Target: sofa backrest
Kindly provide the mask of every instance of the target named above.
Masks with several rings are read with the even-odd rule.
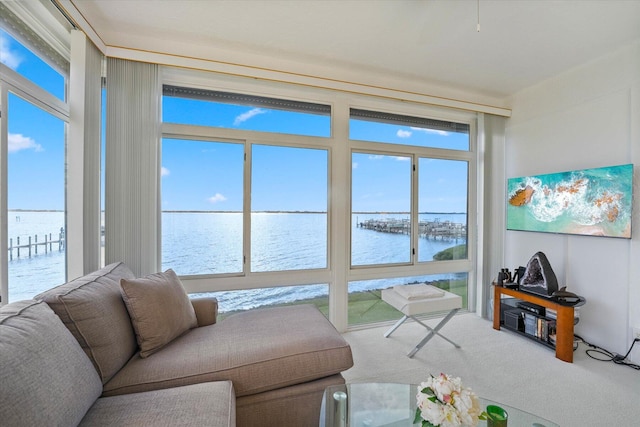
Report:
[[[28,300],[12,303],[0,308],[0,424],[7,426],[75,426],[80,422],[85,414],[102,392],[102,383],[92,364],[72,335],[45,302]]]
[[[122,368],[138,349],[134,330],[128,312],[121,294],[120,279],[135,279],[134,274],[123,262],[108,265],[101,269],[39,294],[34,299],[45,301],[58,316],[73,335],[94,365],[104,385]]]

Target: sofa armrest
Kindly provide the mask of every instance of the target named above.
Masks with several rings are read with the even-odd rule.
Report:
[[[210,297],[203,297],[201,298],[194,298],[190,300],[194,309],[196,315],[198,326],[199,327],[215,324],[217,320],[218,310],[218,302],[216,298]]]

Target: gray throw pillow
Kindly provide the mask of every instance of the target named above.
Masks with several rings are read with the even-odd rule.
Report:
[[[112,378],[128,361],[137,351],[136,339],[129,315],[121,294],[120,283],[121,278],[136,278],[133,273],[122,261],[105,266],[101,269],[44,292],[34,298],[38,300],[44,300],[59,317],[76,339],[93,363],[104,384]]]
[[[197,325],[197,319],[193,307],[181,282],[173,270],[169,269],[163,273],[154,273],[138,279],[121,279],[122,294],[135,331],[141,357],[148,357],[176,338]]]

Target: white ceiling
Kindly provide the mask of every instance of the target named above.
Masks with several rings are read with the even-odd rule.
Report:
[[[224,61],[283,71],[304,72],[317,76],[335,78],[341,69],[353,76],[360,72],[370,75],[392,75],[398,79],[460,89],[496,98],[505,98],[519,91],[640,39],[640,0],[473,0],[152,0],[71,0],[63,3],[71,3],[84,17],[107,47],[121,47]]]

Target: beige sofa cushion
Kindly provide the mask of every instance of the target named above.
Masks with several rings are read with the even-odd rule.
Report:
[[[140,350],[140,357],[145,358],[156,352],[171,341],[189,330],[197,326],[196,314],[187,294],[181,282],[173,270],[169,269],[163,273],[154,273],[138,279],[121,279],[122,294],[133,325]]]
[[[102,383],[92,364],[69,331],[45,302],[29,300],[16,302],[0,308],[0,424],[13,427],[28,426],[76,426],[102,392]]]
[[[301,383],[341,373],[354,365],[349,345],[317,308],[311,305],[292,306],[258,309],[232,315],[213,325],[196,328],[176,339],[147,359],[134,357],[116,376],[104,386],[104,396],[159,389],[208,381],[232,380],[237,397],[253,394]]]
[[[35,297],[45,301],[60,318],[76,339],[94,365],[104,384],[137,352],[135,335],[128,313],[121,295],[120,279],[136,277],[124,263],[114,263],[92,273],[51,289]]]
[[[81,422],[80,426],[102,427],[125,426],[157,426],[232,427],[236,425],[235,396],[231,381],[211,382],[187,386],[127,395],[100,398],[89,411]]]

